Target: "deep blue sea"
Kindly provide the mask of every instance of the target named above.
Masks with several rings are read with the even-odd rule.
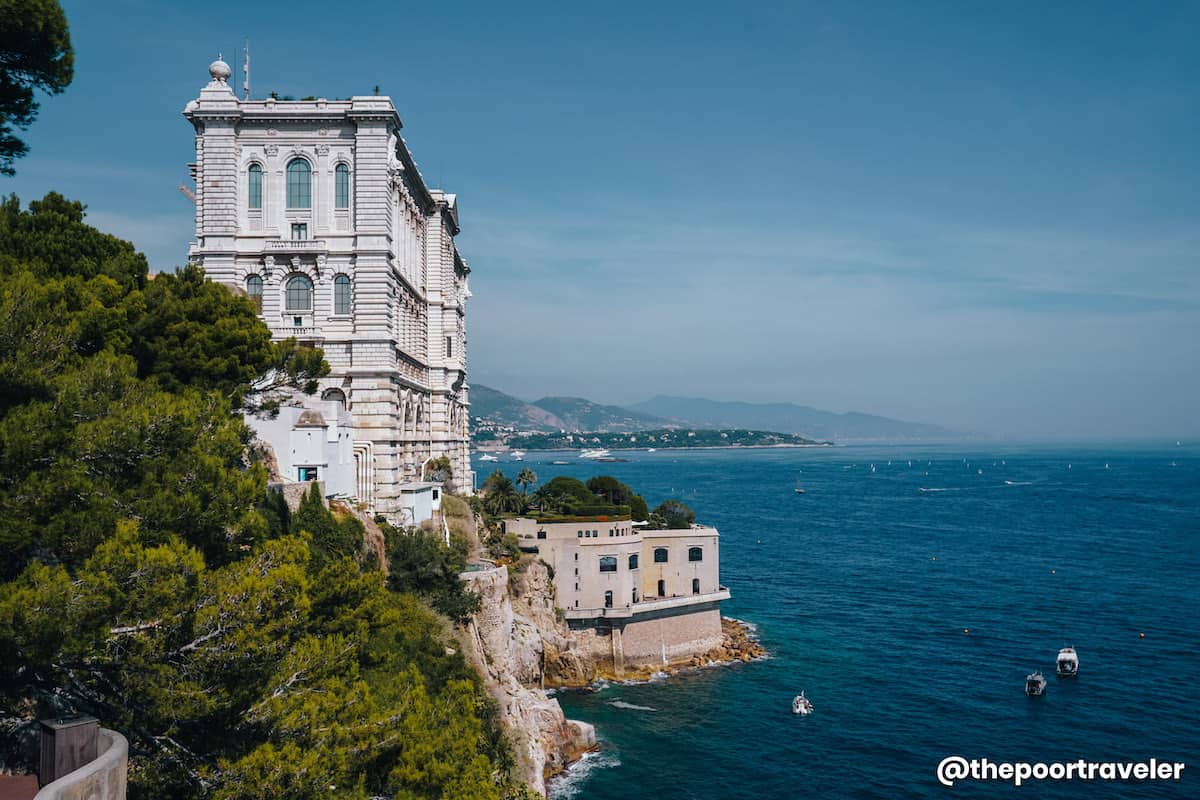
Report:
[[[721,577],[733,594],[722,613],[754,623],[771,658],[750,664],[694,671],[655,682],[558,695],[568,716],[594,723],[603,747],[552,786],[552,796],[605,800],[637,796],[659,800],[766,798],[1032,797],[1199,798],[1200,783],[1200,446],[911,446],[617,453],[630,463],[594,464],[565,453],[530,453],[524,463],[475,463],[481,479],[498,466],[511,475],[527,465],[539,476],[613,474],[645,495],[651,507],[667,497],[681,499],[721,533]],[[961,783],[950,790],[937,784],[934,768],[949,754],[995,761],[1166,760],[1187,762],[1182,782],[1102,783],[1048,781],[1023,785]],[[1059,680],[1052,675],[1058,649],[1076,645],[1081,664],[1078,680]],[[1025,697],[1024,677],[1037,668],[1050,680],[1044,697]],[[793,717],[789,700],[803,688],[816,706],[810,717]]]

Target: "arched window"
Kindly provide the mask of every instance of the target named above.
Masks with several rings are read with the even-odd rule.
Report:
[[[260,312],[262,308],[263,282],[262,277],[256,274],[252,274],[246,278],[245,286],[247,294],[254,303],[257,308]]]
[[[691,547],[688,551],[688,558],[689,562],[698,562],[703,560],[703,552],[701,547]]]
[[[329,388],[322,395],[322,400],[337,402],[345,410],[347,402],[345,394],[341,389],[335,388]]]
[[[254,210],[262,210],[262,187],[263,171],[261,165],[254,163],[249,166],[247,175],[248,179],[248,208]]]
[[[307,161],[301,158],[296,158],[289,162],[286,169],[287,177],[287,209],[306,209],[311,208],[311,167]]]
[[[351,282],[348,276],[339,274],[335,277],[334,284],[334,314],[339,315],[350,315],[352,306]]]
[[[700,594],[700,581],[697,577],[692,580],[692,590],[693,594]]]
[[[311,281],[305,276],[296,275],[289,279],[286,286],[286,311],[311,311],[313,290]]]
[[[339,163],[335,169],[335,208],[340,209],[349,209],[350,187],[350,178],[349,167],[343,163]]]
[[[639,558],[638,554],[630,554],[628,561],[629,569],[632,570],[638,569],[639,563]]]
[[[614,556],[601,556],[599,560],[599,566],[600,572],[617,572],[617,558]]]
[[[654,563],[668,563],[668,552],[667,548],[655,548],[653,557]]]

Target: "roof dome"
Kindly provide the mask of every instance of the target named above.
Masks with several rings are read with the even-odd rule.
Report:
[[[229,65],[223,61],[219,53],[218,59],[210,64],[209,71],[213,80],[224,83],[231,75],[232,71]]]

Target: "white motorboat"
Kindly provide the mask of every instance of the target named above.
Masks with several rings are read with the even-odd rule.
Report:
[[[482,462],[495,462],[499,461],[498,457],[490,453],[486,453],[479,456],[479,460]]]
[[[593,449],[585,449],[580,454],[580,458],[587,459],[597,459],[610,456],[610,451],[602,448],[595,448]]]
[[[1045,690],[1047,681],[1040,671],[1036,671],[1026,677],[1025,693],[1029,696],[1041,696]]]
[[[510,456],[513,461],[523,461],[525,454],[526,456],[526,452],[518,449],[510,452]]]
[[[1079,666],[1079,660],[1074,646],[1066,646],[1059,651],[1056,664],[1058,677],[1062,678],[1077,677]]]
[[[808,715],[812,713],[814,709],[813,705],[809,699],[805,697],[803,689],[800,694],[795,697],[792,702],[792,708],[793,714],[802,715]]]

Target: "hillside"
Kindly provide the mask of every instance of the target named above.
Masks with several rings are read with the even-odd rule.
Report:
[[[546,397],[536,401],[534,405],[564,421],[566,430],[577,431],[594,431],[627,433],[654,428],[667,427],[667,421],[651,414],[634,411],[617,406],[598,404],[583,398],[571,397]]]
[[[795,435],[765,431],[733,429],[725,430],[691,430],[658,428],[635,433],[595,432],[569,434],[553,433],[540,433],[512,437],[508,442],[509,447],[530,450],[563,450],[590,447],[600,447],[611,450],[688,448],[709,447],[753,447],[816,446],[826,444]]]
[[[470,391],[472,419],[481,418],[494,426],[509,427],[519,430],[538,431],[558,431],[569,428],[567,423],[549,411],[492,388],[479,384],[472,384]]]
[[[660,395],[650,400],[633,405],[632,410],[662,417],[677,424],[703,428],[728,428],[732,427],[779,431],[800,435],[814,439],[841,442],[857,440],[931,440],[963,438],[963,434],[932,424],[913,423],[858,412],[836,413],[790,403],[759,403],[715,401],[704,399]]]

